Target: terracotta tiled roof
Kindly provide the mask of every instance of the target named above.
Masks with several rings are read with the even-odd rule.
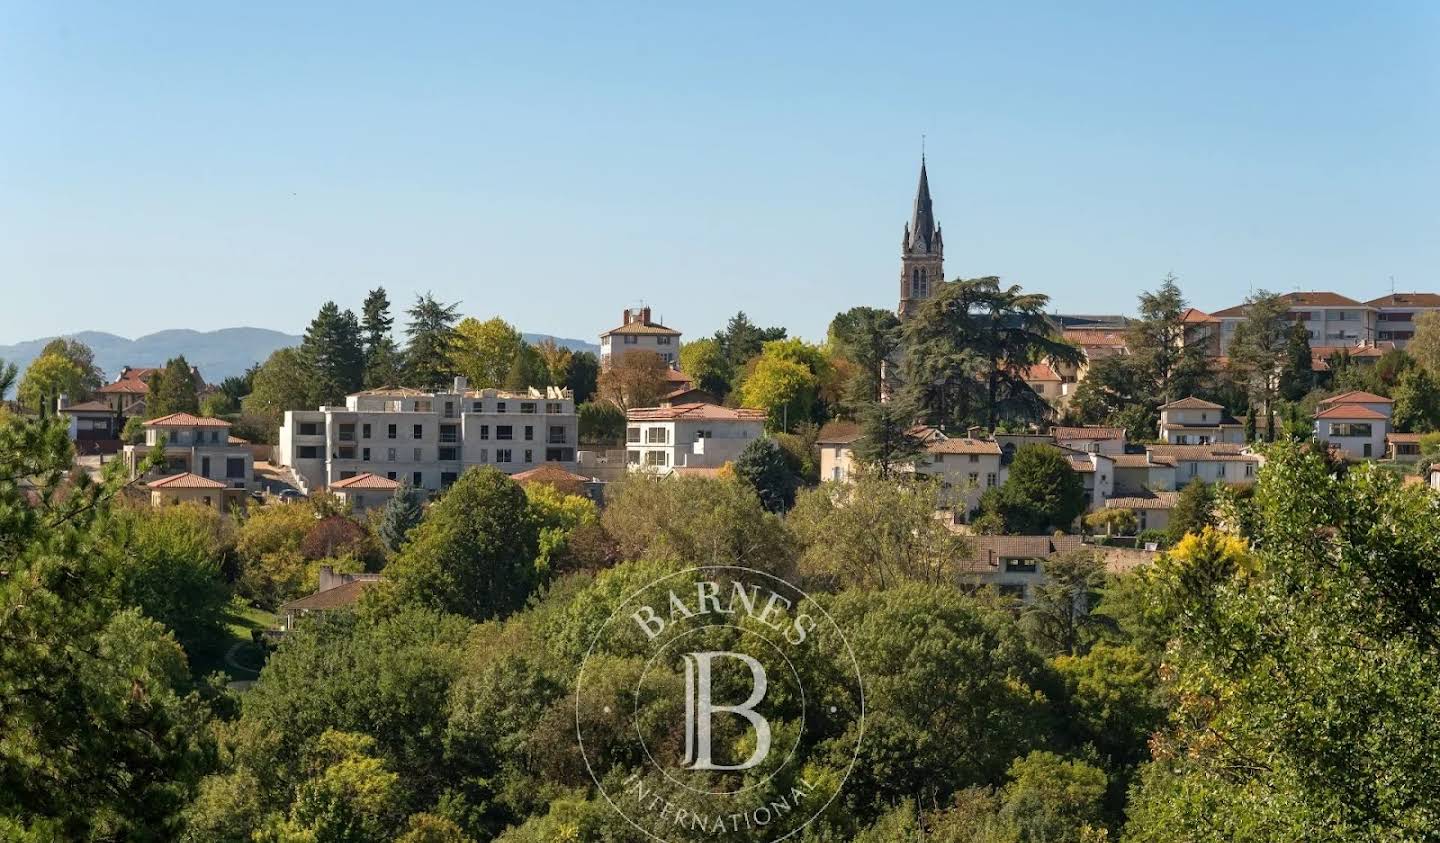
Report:
[[[599,336],[604,337],[612,335],[636,335],[679,336],[680,332],[657,323],[632,322],[605,332]]]
[[[691,383],[691,378],[679,370],[667,368],[664,373],[664,378],[666,382],[673,384],[683,384],[687,385]]]
[[[1171,491],[1160,491],[1109,498],[1106,502],[1106,508],[1122,508],[1136,510],[1166,510],[1174,508],[1179,493]]]
[[[1041,362],[1032,364],[1020,373],[1023,380],[1027,381],[1048,381],[1059,382],[1062,380],[1049,364]]]
[[[1043,559],[1082,547],[1084,542],[1080,536],[1061,535],[1057,536],[969,536],[966,541],[970,549],[969,558],[959,560],[961,571],[967,573],[997,573],[1003,571],[1000,560],[1006,558]]]
[[[1214,323],[1218,321],[1213,316],[1195,308],[1190,308],[1182,315],[1181,322],[1187,324]]]
[[[1121,454],[1112,458],[1117,468],[1140,468],[1158,466],[1165,466],[1174,467],[1176,463],[1175,458],[1159,455],[1150,454],[1147,462],[1147,454]]]
[[[226,489],[226,484],[191,473],[186,472],[151,481],[146,485],[151,489]]]
[[[357,579],[332,588],[303,597],[282,605],[280,609],[281,613],[300,611],[332,610],[350,607],[357,603],[366,588],[380,581],[376,579]]]
[[[1315,419],[1368,420],[1387,420],[1387,416],[1362,404],[1346,404],[1333,405],[1316,414]]]
[[[196,416],[191,413],[174,413],[145,422],[143,427],[231,427],[230,423],[220,419]]]
[[[1309,307],[1368,307],[1358,301],[1336,293],[1325,291],[1288,292],[1279,297],[1290,309]],[[1244,315],[1246,306],[1242,304],[1215,312],[1211,315],[1218,317],[1239,317]]]
[[[1343,404],[1369,404],[1373,403],[1394,404],[1393,399],[1368,392],[1359,390],[1352,390],[1330,397],[1319,402],[1320,406]]]
[[[726,421],[765,421],[768,416],[764,410],[741,408],[735,409],[712,404],[684,403],[667,407],[639,408],[632,409],[627,412],[627,420],[632,421],[663,421],[686,420]]]
[[[687,384],[661,396],[661,400],[672,402],[676,399],[688,397],[694,399],[684,403],[717,403],[711,394],[703,390]]]
[[[374,490],[393,491],[399,489],[400,483],[394,480],[368,472],[335,481],[329,485],[329,489],[346,491],[359,490]]]
[[[1127,338],[1124,332],[1108,328],[1103,330],[1070,328],[1063,331],[1063,338],[1067,341],[1077,345],[1086,346],[1123,347],[1127,346]]]
[[[1219,404],[1203,400],[1193,396],[1183,398],[1161,406],[1160,410],[1171,409],[1191,409],[1220,410],[1224,407]]]
[[[861,437],[861,429],[859,423],[848,421],[832,421],[827,423],[820,429],[817,439],[817,444],[849,444]]]
[[[68,406],[58,412],[76,413],[83,412],[112,412],[110,405],[104,402],[96,400],[92,400]]]
[[[1386,437],[1387,441],[1398,443],[1418,443],[1422,435],[1418,433],[1407,433],[1389,432]]]
[[[535,468],[511,475],[511,479],[519,482],[532,481],[543,482],[549,480],[561,480],[571,483],[587,483],[590,478],[569,471],[557,465],[549,464],[543,464]]]
[[[925,449],[928,454],[963,454],[994,455],[998,456],[1002,453],[1000,446],[994,441],[959,437],[933,441],[927,444]]]
[[[1223,444],[1195,445],[1161,444],[1147,445],[1146,450],[1154,456],[1168,457],[1180,461],[1208,461],[1259,462],[1259,456],[1243,453],[1244,445],[1225,443]]]
[[[1440,294],[1432,293],[1394,293],[1366,302],[1368,306],[1374,307],[1397,308],[1415,307],[1422,308],[1440,308]]]
[[[126,379],[100,387],[96,392],[102,394],[121,393],[144,394],[148,393],[148,385],[142,381]]]
[[[1052,433],[1057,441],[1066,440],[1122,440],[1126,437],[1124,428],[1095,426],[1075,427],[1064,427],[1058,426],[1052,429]]]

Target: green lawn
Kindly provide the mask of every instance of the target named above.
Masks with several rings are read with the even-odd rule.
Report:
[[[213,646],[198,650],[191,657],[192,670],[199,677],[215,671],[223,671],[233,681],[255,680],[266,656],[262,648],[253,643],[251,631],[270,629],[276,626],[277,616],[264,610],[236,605],[226,616],[225,637]]]

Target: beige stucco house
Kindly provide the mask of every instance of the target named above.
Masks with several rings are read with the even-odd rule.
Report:
[[[632,409],[627,412],[626,460],[629,471],[646,470],[663,476],[684,468],[719,468],[737,458],[746,446],[763,436],[767,414],[764,410],[725,407],[713,404],[696,403]]]
[[[639,351],[647,351],[655,353],[672,368],[678,367],[681,333],[652,320],[650,307],[627,309],[623,313],[621,326],[600,334],[600,361],[603,368],[607,368],[620,360],[627,354]]]
[[[1315,433],[1317,440],[1342,454],[1345,458],[1354,460],[1379,458],[1385,454],[1387,437],[1394,403],[1392,399],[1362,391],[1349,391],[1321,401],[1315,417]]]
[[[1160,406],[1159,439],[1169,444],[1194,445],[1206,445],[1220,443],[1245,444],[1243,425],[1228,414],[1222,405],[1191,396]]]

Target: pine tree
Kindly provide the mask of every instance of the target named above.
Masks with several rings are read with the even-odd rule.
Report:
[[[407,311],[410,321],[406,330],[408,342],[404,355],[407,385],[418,388],[432,388],[443,384],[454,375],[451,354],[455,344],[455,326],[458,320],[458,303],[447,305],[440,303],[428,292],[422,296],[418,296],[415,305]]]
[[[855,442],[853,452],[856,460],[875,469],[881,476],[887,478],[915,462],[923,449],[922,443],[909,433],[914,424],[914,409],[904,401],[873,402],[860,412],[861,437]]]
[[[378,530],[380,537],[389,550],[398,553],[410,531],[423,520],[423,497],[420,491],[406,481],[387,503],[383,511]]]
[[[398,385],[401,380],[401,363],[399,351],[392,336],[393,319],[390,314],[390,303],[383,286],[369,292],[362,307],[361,327],[363,336],[365,361],[363,383],[366,388],[373,388]]]
[[[1253,408],[1247,412],[1244,421],[1244,438],[1247,443],[1253,443],[1257,435],[1257,427],[1255,413]]]
[[[326,302],[308,327],[300,348],[301,359],[308,371],[312,404],[335,404],[341,402],[346,395],[361,388],[363,384],[364,358],[360,325],[353,312],[348,310],[342,312],[334,302]]]
[[[753,441],[743,449],[733,465],[735,475],[754,488],[765,510],[778,513],[788,510],[794,503],[797,484],[781,450],[772,439],[762,438]]]
[[[195,414],[199,412],[199,404],[196,380],[192,368],[182,355],[167,361],[166,366],[152,376],[146,401],[147,415],[153,418],[180,412]]]

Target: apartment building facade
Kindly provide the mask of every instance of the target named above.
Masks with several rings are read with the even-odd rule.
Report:
[[[459,377],[449,391],[424,391],[405,388],[370,390],[347,396],[345,406],[324,406],[312,411],[287,411],[280,431],[277,461],[291,469],[307,494],[367,472],[433,493],[453,483],[468,468],[490,465],[509,475],[549,463],[574,470],[579,425],[571,392],[554,387],[517,392],[469,389],[464,377]]]
[[[762,410],[729,408],[713,404],[693,403],[632,409],[627,412],[626,460],[628,471],[647,471],[664,476],[686,468],[717,469],[736,459],[747,445],[763,436],[767,413]]]
[[[639,351],[647,351],[655,353],[672,368],[678,367],[681,333],[652,320],[650,307],[626,309],[623,313],[621,326],[600,334],[600,361],[603,369],[613,365],[627,354]]]
[[[1310,291],[1286,293],[1280,297],[1286,302],[1291,318],[1305,325],[1312,348],[1349,348],[1391,343],[1402,349],[1414,335],[1414,325],[1422,313],[1440,310],[1440,293],[1394,293],[1363,302],[1333,292]],[[1219,355],[1227,355],[1237,327],[1245,318],[1245,304],[1210,313],[1210,318],[1219,322]]]

